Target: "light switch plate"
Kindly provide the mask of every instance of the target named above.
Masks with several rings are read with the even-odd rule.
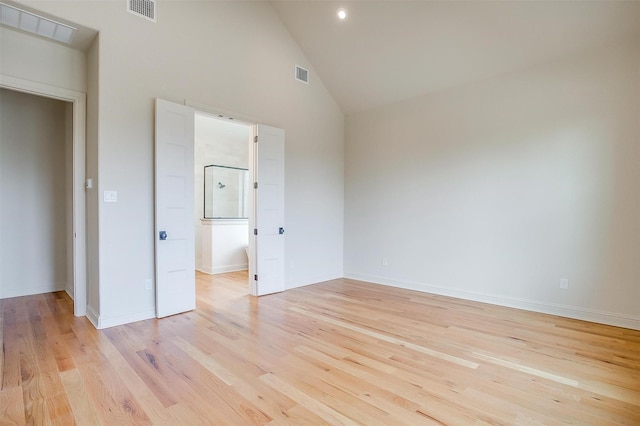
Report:
[[[117,191],[104,191],[104,202],[117,202]]]

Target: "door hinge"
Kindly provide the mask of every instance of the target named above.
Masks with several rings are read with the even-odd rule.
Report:
[[[256,273],[254,276],[254,281],[258,281],[258,276]]]
[[[254,136],[254,143],[257,143],[258,141],[258,136]]]
[[[254,231],[254,235],[258,235],[258,232],[257,228],[254,228],[253,233]]]
[[[258,182],[254,182],[254,189],[257,189],[258,187]]]

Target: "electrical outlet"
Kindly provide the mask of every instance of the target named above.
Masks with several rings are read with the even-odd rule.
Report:
[[[560,289],[567,290],[569,287],[569,280],[565,278],[561,279],[560,280]]]
[[[153,287],[153,280],[151,279],[146,279],[145,282],[145,289],[147,290],[151,290]]]
[[[385,257],[383,257],[382,260],[382,266],[388,266],[388,259]]]

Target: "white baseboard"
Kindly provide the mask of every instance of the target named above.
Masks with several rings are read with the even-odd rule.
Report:
[[[0,294],[0,299],[40,294],[66,290],[66,283],[52,283],[50,284],[44,284],[34,285],[22,287],[10,288],[3,288]]]
[[[640,330],[640,317],[558,304],[546,303],[532,300],[456,290],[414,282],[398,281],[390,279],[355,273],[346,273],[344,278],[368,282],[400,288],[480,302],[559,316],[627,328]]]
[[[144,320],[151,319],[156,317],[156,313],[155,309],[140,312],[117,316],[107,317],[96,315],[95,311],[88,307],[87,312],[87,316],[94,326],[98,329],[103,329]]]
[[[343,278],[343,274],[333,274],[329,275],[317,276],[310,279],[288,281],[285,285],[286,290],[305,286],[319,283],[332,280]]]
[[[199,271],[208,274],[219,274],[223,273],[240,271],[248,269],[248,264],[240,264],[238,265],[228,265],[212,268],[207,268],[200,266],[195,268]]]
[[[87,306],[87,309],[86,316],[96,329],[98,329],[99,320],[99,316],[91,306]]]
[[[73,283],[66,283],[65,288],[66,293],[69,295],[72,300],[75,300],[74,295],[74,288]]]

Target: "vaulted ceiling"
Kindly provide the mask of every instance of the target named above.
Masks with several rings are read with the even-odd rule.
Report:
[[[346,114],[354,113],[494,76],[522,69],[599,46],[604,46],[635,37],[640,39],[640,1],[406,1],[394,0],[380,1],[362,0],[358,1],[273,1],[274,6],[281,18],[306,55],[313,67]],[[347,10],[348,18],[341,22],[335,14],[340,7]]]

